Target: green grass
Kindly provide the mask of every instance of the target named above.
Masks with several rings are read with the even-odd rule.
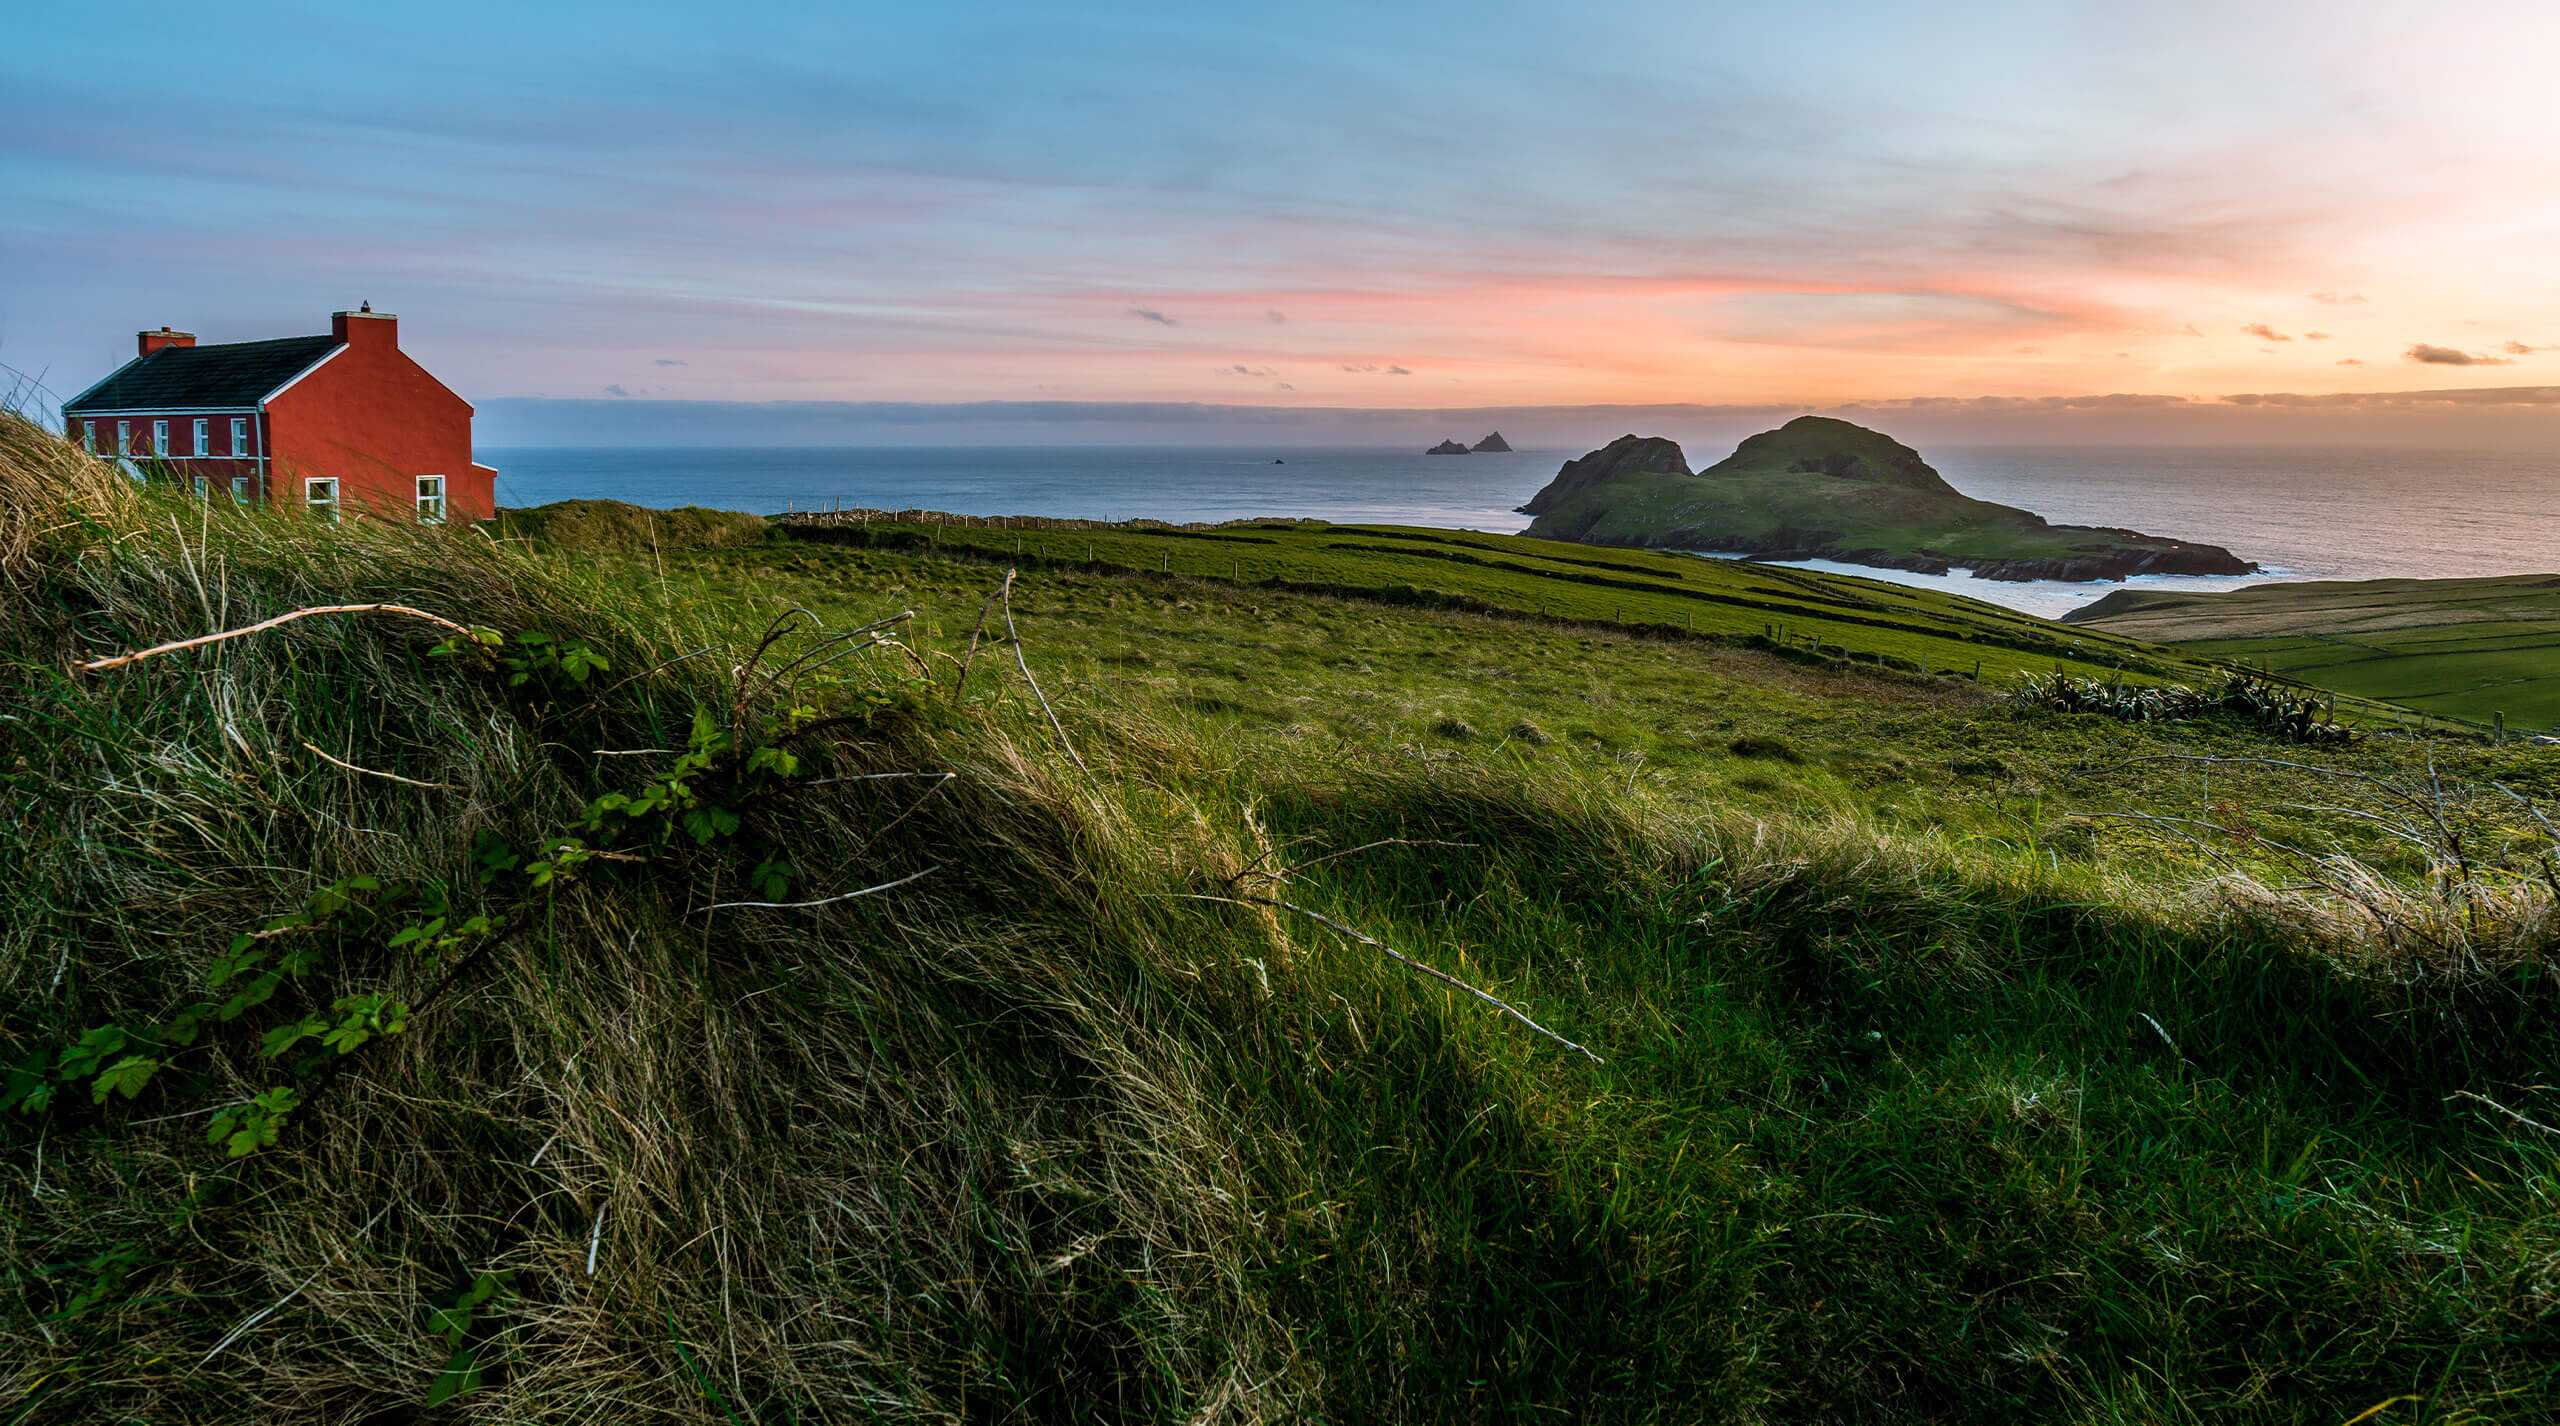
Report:
[[[768,522],[753,514],[696,507],[656,510],[611,500],[568,500],[533,509],[507,511],[507,527],[517,535],[536,538],[555,550],[628,552],[722,548],[758,544],[764,540]]]
[[[2211,686],[2228,675],[2225,663],[2102,631],[2066,626],[1981,601],[1858,577],[1677,553],[1579,548],[1532,538],[1404,527],[1342,526],[1300,521],[1247,521],[1211,528],[1053,521],[989,522],[941,516],[942,524],[893,520],[781,525],[781,541],[728,555],[715,564],[741,576],[728,591],[738,597],[817,598],[860,573],[840,574],[822,547],[859,551],[842,569],[899,569],[891,583],[931,575],[946,582],[947,618],[974,614],[979,597],[956,568],[972,563],[1050,570],[1072,587],[1094,580],[1131,592],[1181,588],[1180,598],[1226,598],[1221,589],[1326,595],[1410,611],[1440,608],[1523,624],[1520,637],[1551,651],[1559,623],[1598,633],[1807,654],[1823,666],[1864,665],[2006,687],[2028,672]],[[2400,708],[2350,694],[2339,709],[2347,718],[2393,725],[2407,716]]]
[[[1594,617],[1512,608],[1518,589],[1613,600],[1618,590],[1511,573],[1467,596],[1307,529],[1302,552],[1120,531],[1028,532],[1010,614],[1083,772],[1016,667],[1001,605],[969,649],[1014,532],[689,551],[554,552],[462,534],[213,515],[95,479],[74,454],[0,427],[1,728],[0,1062],[186,998],[230,936],[351,872],[471,882],[472,836],[531,837],[655,770],[695,716],[814,700],[855,719],[798,744],[818,776],[951,771],[948,784],[816,782],[757,813],[813,896],[928,873],[891,893],[797,912],[728,911],[740,873],[711,850],[660,846],[572,881],[458,992],[379,1044],[260,1156],[229,1164],[189,1115],[258,1083],[255,1057],[221,1036],[141,1098],[0,1122],[0,1407],[28,1420],[415,1419],[447,1356],[424,1317],[479,1272],[514,1270],[487,1381],[446,1414],[521,1421],[2264,1421],[2408,1423],[2548,1415],[2560,1143],[2456,1092],[2549,1121],[2551,899],[2532,874],[2448,919],[2428,875],[2315,772],[2133,759],[2284,752],[2231,729],[2040,715],[1974,685]],[[613,660],[596,694],[545,701],[422,650],[438,634],[397,619],[325,618],[92,676],[68,663],[317,603],[391,599],[472,623],[573,637]],[[900,641],[845,659],[842,684],[760,677],[753,645],[786,603],[842,629],[912,607]],[[2395,937],[2333,901],[2282,891],[2269,837],[2360,852]],[[1604,1058],[1598,1066],[1291,910],[1233,903],[1278,894],[1492,992]],[[310,993],[432,979],[418,951],[349,939]],[[2549,796],[2552,774],[2518,752],[2438,744],[2443,776]],[[2287,757],[2375,777],[2425,772],[2414,748],[2384,741]],[[2459,808],[2484,858],[2531,830],[2509,801]],[[122,1293],[65,1316],[94,1259],[134,1255]],[[2213,852],[2114,811],[2221,821]],[[1170,575],[1141,558],[1189,551],[1272,566]]]
[[[794,541],[1134,574],[1156,573],[1310,593],[1336,593],[1652,631],[1847,649],[1849,657],[1916,669],[1925,654],[1933,672],[1970,672],[1979,659],[1986,679],[2063,664],[2075,672],[2107,672],[2118,666],[2203,677],[2201,668],[2137,641],[2072,630],[1995,605],[1906,586],[1756,563],[1630,550],[1594,550],[1523,537],[1386,526],[1329,525],[1311,522],[1238,522],[1208,530],[1134,525],[1019,529],[979,523],[926,524],[879,522],[787,527]]]
[[[2426,712],[2485,722],[2503,713],[2512,729],[2560,728],[2560,580],[2547,574],[2476,579],[2285,583],[2215,594],[2120,592],[2073,615],[2070,625],[2166,642],[2190,654],[2259,667],[2356,697],[2387,700]]]

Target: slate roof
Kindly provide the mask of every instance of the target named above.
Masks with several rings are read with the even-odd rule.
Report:
[[[340,345],[335,336],[311,336],[193,347],[167,347],[131,362],[62,407],[64,412],[253,406],[277,388],[326,357]]]

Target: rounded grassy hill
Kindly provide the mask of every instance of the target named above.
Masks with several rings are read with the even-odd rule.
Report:
[[[1536,517],[1527,534],[1590,544],[1736,552],[1774,559],[1825,559],[1934,573],[1961,567],[1993,579],[2119,580],[2137,574],[2245,574],[2258,567],[2222,548],[2113,528],[2055,525],[2028,511],[1962,495],[1914,450],[1880,432],[1832,418],[1805,416],[1747,439],[1725,460],[1694,474],[1675,441],[1629,435],[1570,463],[1520,511]]]

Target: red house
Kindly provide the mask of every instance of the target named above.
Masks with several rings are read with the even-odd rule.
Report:
[[[199,495],[225,491],[236,500],[299,504],[331,520],[347,511],[426,522],[494,516],[494,469],[472,461],[471,407],[398,348],[396,317],[366,306],[333,314],[331,334],[199,347],[193,335],[164,328],[138,333],[138,357],[63,406],[66,429],[86,449],[191,481]]]

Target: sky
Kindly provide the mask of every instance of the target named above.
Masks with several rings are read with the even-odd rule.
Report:
[[[1359,411],[1538,413],[1605,407],[1871,412],[1973,434],[2382,439],[2474,427],[2545,441],[2560,431],[2560,102],[2543,71],[2560,46],[2560,8],[2541,0],[2108,0],[1301,4],[600,4],[134,5],[108,2],[16,14],[0,67],[0,362],[68,395],[128,358],[135,329],[169,323],[211,342],[310,332],[359,299],[402,314],[404,345],[513,432],[611,429],[624,402],[630,429],[726,430],[745,403],[835,404],[845,423],[947,434],[1110,404],[1119,429],[1275,417],[1313,432],[1368,428]]]

